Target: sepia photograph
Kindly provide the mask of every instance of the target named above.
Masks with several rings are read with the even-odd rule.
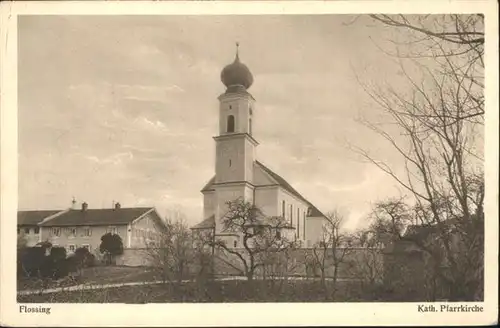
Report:
[[[487,159],[498,161],[498,148],[486,151],[488,109],[485,86],[488,81],[485,56],[486,24],[484,13],[379,13],[375,9],[372,13],[220,14],[47,14],[17,15],[15,41],[17,54],[16,143],[17,190],[14,217],[1,217],[17,224],[17,236],[9,228],[12,244],[9,266],[15,269],[15,313],[30,315],[51,315],[51,304],[144,304],[209,303],[414,304],[414,313],[476,313],[485,312],[485,220],[498,221],[498,214],[488,215],[486,197],[498,201],[498,190],[486,186]]]

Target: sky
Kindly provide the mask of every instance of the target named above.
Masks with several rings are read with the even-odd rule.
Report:
[[[20,16],[18,28],[19,209],[61,209],[69,207],[74,196],[78,203],[86,201],[90,208],[107,208],[118,200],[123,207],[155,206],[161,215],[181,211],[190,225],[202,220],[202,188],[214,173],[215,136],[218,131],[218,96],[225,91],[219,77],[222,68],[234,60],[236,40],[240,45],[240,58],[251,70],[255,82],[248,91],[256,98],[254,136],[259,142],[257,158],[283,177],[323,212],[339,208],[347,217],[347,229],[362,226],[373,203],[400,193],[393,181],[377,168],[363,161],[350,149],[350,145],[360,146],[397,167],[398,159],[382,140],[358,122],[360,116],[378,118],[376,108],[359,83],[383,84],[388,82],[397,85],[400,73],[393,60],[379,49],[388,46],[392,31],[363,16],[337,15],[317,15],[247,16]]]

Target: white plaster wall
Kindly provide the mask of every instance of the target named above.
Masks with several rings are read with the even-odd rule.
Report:
[[[253,184],[257,186],[263,186],[276,184],[276,182],[271,179],[258,165],[254,163]]]
[[[130,225],[131,229],[128,233],[132,234],[131,235],[131,248],[141,248],[146,247],[147,242],[157,241],[160,237],[160,231],[155,220],[151,218],[153,214],[149,214],[138,220]]]
[[[216,182],[243,181],[245,173],[245,142],[243,138],[235,137],[236,138],[224,139],[220,139],[216,141]]]
[[[205,219],[215,214],[216,200],[216,198],[215,191],[211,191],[207,192],[203,192],[204,205],[203,212],[203,218],[201,219]]]
[[[247,181],[251,183],[253,183],[254,179],[253,174],[254,176],[254,170],[255,154],[256,146],[253,144],[251,142],[248,138],[245,138],[245,145],[244,143],[245,151],[244,149],[245,155],[245,181]]]
[[[22,236],[26,242],[26,247],[30,247],[34,246],[41,241],[41,227],[38,227],[39,230],[38,233],[35,233],[37,227],[35,226],[23,226],[21,227],[17,226],[21,233],[17,234]]]
[[[308,247],[312,247],[322,239],[323,228],[324,222],[325,224],[324,218],[320,217],[307,217],[306,220],[307,220],[306,225],[306,246]]]
[[[308,204],[304,202],[298,198],[288,192],[281,187],[279,187],[278,198],[278,215],[282,215],[282,205],[285,200],[285,211],[284,216],[287,222],[290,223],[296,230],[298,226],[300,230],[297,234],[300,240],[304,240],[304,213],[307,213]],[[291,213],[290,206],[292,204],[292,211]],[[299,219],[299,222],[296,220]]]
[[[236,185],[222,185],[216,186],[216,206],[215,210],[216,222],[216,233],[222,232],[221,231],[222,226],[220,222],[221,218],[224,217],[227,212],[228,208],[226,202],[234,200],[240,198],[246,201],[252,201],[251,195],[253,195],[253,191],[250,187],[245,184],[238,184]]]
[[[248,124],[250,115],[249,112],[250,107],[254,105],[254,100],[250,96],[246,95],[236,95],[225,95],[220,98],[219,113],[219,134],[222,135],[227,134],[227,117],[232,114],[235,118],[235,133],[249,133],[249,126]]]
[[[273,186],[269,187],[260,187],[262,188],[257,187],[255,190],[255,205],[263,212],[265,216],[276,216],[280,215],[277,204],[278,204],[278,192],[279,186]]]

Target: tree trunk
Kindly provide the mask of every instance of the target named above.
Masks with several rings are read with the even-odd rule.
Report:
[[[338,266],[335,262],[334,267],[333,277],[332,286],[332,290],[331,295],[332,297],[332,301],[335,300],[337,288],[338,269]]]

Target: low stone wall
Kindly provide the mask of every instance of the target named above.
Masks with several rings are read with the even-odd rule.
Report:
[[[269,263],[264,267],[259,267],[254,274],[258,277],[283,276],[321,277],[321,267],[318,261],[322,262],[323,252],[317,252],[318,259],[314,254],[313,249],[307,248],[301,248],[285,254],[281,253],[270,256],[267,261]],[[380,249],[360,248],[354,248],[352,249],[347,249],[344,256],[337,269],[337,278],[344,279],[368,280],[371,282],[381,282],[383,277],[383,255]],[[219,275],[240,275],[244,272],[241,260],[235,255],[227,253],[216,252],[215,257],[215,272]],[[331,250],[327,250],[324,264],[326,277],[334,277],[335,266]],[[338,258],[342,255],[343,249],[339,249],[337,253]],[[241,254],[245,254],[244,249],[235,249]]]
[[[133,266],[150,266],[152,265],[151,261],[148,256],[146,249],[140,248],[135,249],[129,248],[131,249],[125,249],[122,255],[116,257],[115,262],[116,265]]]
[[[321,277],[321,268],[312,248],[302,248],[284,253],[280,253],[267,256],[267,265],[256,270],[255,277],[289,276],[316,277]],[[360,248],[347,249],[343,259],[338,267],[338,279],[368,280],[372,282],[380,282],[384,275],[383,255],[380,249]],[[227,276],[244,274],[243,264],[236,255],[215,251],[213,266],[216,275]],[[115,265],[134,266],[153,266],[152,261],[147,249],[124,249],[124,253],[115,259]],[[335,264],[332,257],[331,250],[327,250],[325,261],[325,277],[334,277]],[[200,259],[196,258],[189,266],[189,272],[195,275],[202,270]],[[209,258],[205,258],[203,267],[205,272],[211,271],[212,265]],[[234,249],[243,255],[247,253],[243,249]],[[317,252],[320,262],[323,256],[323,252]],[[341,256],[344,250],[340,249],[337,256]]]

